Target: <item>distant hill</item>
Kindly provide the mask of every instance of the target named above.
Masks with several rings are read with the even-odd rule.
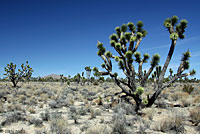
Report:
[[[52,77],[54,79],[60,79],[60,75],[56,74],[52,74],[42,77],[45,78]]]

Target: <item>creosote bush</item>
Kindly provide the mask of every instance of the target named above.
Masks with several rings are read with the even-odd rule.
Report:
[[[141,53],[137,51],[142,40],[147,35],[147,31],[143,27],[144,25],[142,21],[137,21],[136,25],[132,22],[127,23],[129,24],[124,24],[120,27],[115,28],[116,33],[110,34],[110,44],[112,48],[116,51],[117,55],[115,55],[110,51],[106,49],[102,43],[98,41],[97,46],[98,50],[97,55],[100,56],[103,61],[102,68],[107,71],[101,71],[96,67],[92,70],[97,74],[102,76],[109,75],[122,90],[118,94],[124,93],[126,97],[131,97],[135,100],[136,104],[136,112],[142,108],[152,106],[157,98],[166,87],[168,87],[177,80],[190,75],[194,75],[196,71],[194,70],[184,74],[184,71],[189,69],[189,59],[191,55],[189,51],[184,52],[179,66],[176,73],[172,76],[172,70],[170,70],[171,74],[170,80],[166,81],[164,77],[167,69],[172,57],[176,45],[179,39],[184,39],[185,37],[184,33],[187,26],[188,22],[184,19],[179,22],[177,21],[179,20],[177,16],[172,16],[171,18],[167,18],[164,22],[164,27],[168,30],[169,34],[169,38],[171,43],[168,54],[163,66],[159,65],[160,58],[159,54],[154,54],[151,59],[150,66],[148,70],[143,70],[143,65],[149,61],[147,60],[151,57],[146,53],[142,55]],[[146,84],[151,74],[153,74],[154,86],[153,85],[154,90],[153,94],[149,94],[145,96],[143,95],[146,90]],[[119,78],[117,73],[113,69],[113,63],[114,61],[118,63],[119,69],[125,74],[127,81],[123,81]],[[135,64],[137,64],[137,70]]]

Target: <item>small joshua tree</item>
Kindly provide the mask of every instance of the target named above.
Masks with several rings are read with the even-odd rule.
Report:
[[[173,78],[172,74],[173,76],[173,71],[171,67],[169,70],[170,75],[169,78],[172,79]]]
[[[23,64],[21,65],[21,69],[18,69],[18,72],[16,72],[16,64],[13,64],[12,62],[5,67],[5,70],[6,74],[5,72],[4,76],[5,74],[12,83],[14,88],[15,87],[16,87],[18,82],[21,81],[29,81],[31,77],[33,70],[29,65],[27,60],[25,65]]]
[[[104,63],[101,66],[107,71],[99,71],[97,67],[93,70],[102,75],[109,75],[122,90],[117,94],[123,93],[126,95],[122,97],[131,97],[135,100],[136,104],[136,112],[140,109],[145,107],[149,107],[153,105],[155,101],[162,91],[164,89],[169,86],[178,79],[184,77],[195,74],[195,70],[193,70],[188,73],[182,73],[189,68],[189,60],[190,54],[189,50],[184,53],[179,66],[176,73],[171,80],[166,83],[163,82],[166,71],[170,62],[178,39],[184,39],[185,35],[184,34],[188,22],[185,20],[181,20],[179,24],[177,15],[172,17],[173,18],[168,18],[164,21],[164,25],[167,29],[170,35],[171,45],[165,62],[163,66],[158,67],[160,58],[159,54],[153,55],[150,63],[150,67],[145,73],[142,68],[144,63],[146,63],[150,56],[145,53],[142,58],[140,53],[137,50],[142,40],[146,35],[147,31],[143,29],[143,22],[138,20],[136,26],[131,22],[124,24],[120,27],[116,27],[116,32],[110,36],[110,45],[114,48],[118,55],[118,56],[113,55],[110,51],[106,51],[106,49],[101,42],[97,43],[98,50],[97,54],[103,59]],[[146,89],[145,85],[149,77],[152,73],[155,68],[156,72],[154,75],[155,80],[154,93],[145,97],[142,95]],[[117,73],[113,73],[112,60],[110,59],[114,59],[118,63],[119,67],[123,72],[127,78],[127,82],[121,81],[118,76]],[[137,74],[134,66],[133,63],[138,63],[138,72]],[[139,81],[137,84],[137,77]]]
[[[86,72],[86,76],[88,81],[88,85],[89,84],[91,72],[91,70],[90,66],[86,66],[85,68]]]

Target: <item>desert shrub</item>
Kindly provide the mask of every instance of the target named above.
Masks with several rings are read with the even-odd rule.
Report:
[[[87,129],[86,134],[110,134],[111,133],[109,128],[107,127],[109,126],[103,125],[98,124],[94,126]]]
[[[31,114],[35,114],[36,112],[34,108],[33,107],[29,107],[28,110],[30,113]]]
[[[72,106],[70,108],[70,115],[72,119],[73,119],[75,124],[79,123],[78,122],[79,116],[79,112],[76,107]]]
[[[150,126],[149,122],[146,121],[141,118],[140,117],[140,122],[138,134],[147,134],[146,130],[150,127]]]
[[[97,107],[94,111],[95,116],[101,116],[102,112],[102,110],[98,108]]]
[[[23,129],[15,130],[7,130],[6,132],[10,134],[26,134],[25,130],[22,128]]]
[[[174,115],[170,116],[167,118],[161,121],[160,125],[158,129],[159,131],[166,132],[172,132],[170,131],[177,133],[183,133],[185,132],[184,125],[184,117],[181,116],[176,113]]]
[[[183,87],[183,91],[188,93],[191,94],[191,93],[194,89],[195,88],[191,85],[187,84],[186,86],[186,83]]]
[[[181,100],[183,107],[189,107],[192,103],[192,99],[190,98],[182,98]]]
[[[46,109],[45,113],[42,113],[41,112],[40,117],[43,121],[49,121],[50,119],[50,114]]]
[[[66,120],[62,118],[53,118],[50,122],[50,134],[71,134],[71,130],[68,124],[67,120]]]
[[[131,104],[128,104],[124,102],[122,102],[118,104],[114,107],[114,111],[117,112],[121,109],[125,110],[125,111],[127,115],[131,114],[135,114],[135,106]]]
[[[117,113],[113,115],[112,120],[113,121],[112,134],[116,134],[114,133],[119,134],[127,134],[128,132],[127,127],[126,123],[127,125],[126,118],[126,112],[125,110],[121,108],[122,109],[119,109]]]
[[[0,113],[3,113],[5,111],[3,106],[4,105],[0,103]]]
[[[92,108],[90,108],[90,117],[91,119],[96,118],[96,115],[94,113],[94,109]]]
[[[32,117],[28,120],[30,124],[33,124],[37,127],[41,127],[43,125],[43,121],[41,119],[37,119],[37,118]]]
[[[167,105],[164,99],[158,99],[155,103],[155,105],[159,108],[165,108],[163,109],[167,108]]]
[[[55,100],[51,100],[49,103],[50,108],[53,108],[51,109],[56,108],[57,108],[57,104]]]
[[[78,110],[78,114],[81,115],[86,115],[87,111],[87,109],[83,107],[82,107]]]
[[[197,129],[198,132],[200,132],[200,124],[198,124]]]
[[[13,111],[15,112],[6,113],[6,120],[4,120],[1,124],[2,126],[9,125],[12,123],[14,123],[20,121],[25,121],[26,119],[24,113],[23,113],[20,111]]]
[[[195,124],[196,124],[196,125],[200,123],[200,107],[195,107],[197,108],[192,109],[190,112],[191,121]]]
[[[92,84],[96,86],[100,84],[96,81]]]

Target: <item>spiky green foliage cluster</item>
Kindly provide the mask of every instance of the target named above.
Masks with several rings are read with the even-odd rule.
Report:
[[[85,69],[87,71],[91,71],[92,69],[91,70],[90,66],[86,66]]]
[[[143,55],[144,59],[143,57],[143,62],[146,63],[150,56],[148,56],[150,55],[146,53]]]
[[[106,51],[105,53],[105,57],[106,55],[109,59],[110,58],[112,57],[112,53],[110,51]]]
[[[104,48],[102,43],[98,41],[97,46],[99,50],[97,53],[99,56],[103,55],[105,52],[106,51],[105,48]]]
[[[94,67],[93,70],[94,72],[98,72],[98,68],[96,67]]]
[[[135,92],[135,94],[142,95],[144,91],[144,88],[139,86],[139,88],[138,86]]]
[[[136,52],[134,53],[135,59],[135,61],[139,63],[141,62],[141,56],[140,52]]]
[[[151,62],[151,66],[157,66],[160,60],[160,55],[158,54],[154,54],[156,55],[153,55]]]
[[[130,40],[130,42],[134,42],[146,36],[147,33],[146,30],[143,29],[143,23],[142,21],[138,21],[137,25],[137,29],[136,26],[131,22],[130,22],[127,24],[122,24],[122,26],[120,27],[116,27],[115,29],[116,33],[114,33],[111,35],[110,36],[110,41],[111,39],[110,43],[112,47],[116,47],[114,48],[118,50],[117,51],[121,50],[121,46],[129,42]],[[129,30],[130,32],[127,31]],[[115,44],[118,43],[120,44]]]
[[[12,63],[12,62],[5,67],[5,72],[7,72],[3,75],[6,75],[11,82],[12,82],[14,87],[16,87],[18,82],[21,81],[29,81],[33,72],[33,70],[28,63],[28,62],[27,60],[25,65],[23,64],[21,65],[21,69],[18,69],[18,72],[16,72],[16,64]]]
[[[190,71],[190,75],[193,76],[197,73],[196,72],[194,69]]]
[[[181,20],[179,24],[177,24],[179,19],[177,16],[172,16],[171,18],[167,18],[164,22],[164,26],[169,30],[170,34],[170,39],[173,40],[177,40],[178,38],[182,39],[186,38],[185,37],[184,33],[188,23],[187,20],[183,19],[184,20]]]
[[[183,66],[184,70],[190,69],[189,68],[190,65],[189,60],[190,56],[191,58],[191,53],[189,51],[188,49],[185,53],[184,52],[181,60],[183,62]]]

